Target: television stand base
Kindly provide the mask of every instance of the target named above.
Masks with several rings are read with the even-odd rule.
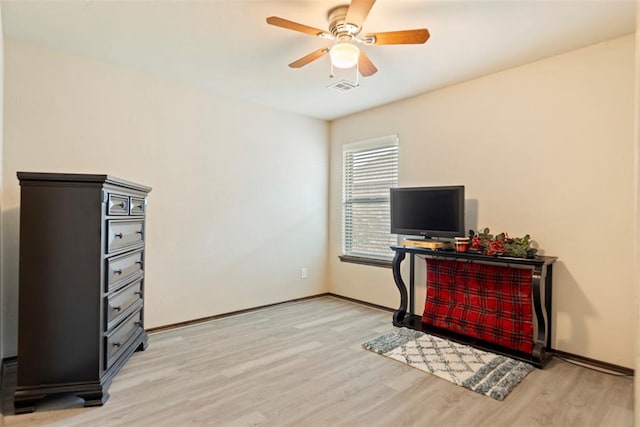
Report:
[[[424,240],[426,239],[421,240],[403,239],[402,246],[415,246],[429,249],[434,250],[441,250],[454,249],[454,245],[452,242],[448,242],[433,240]]]

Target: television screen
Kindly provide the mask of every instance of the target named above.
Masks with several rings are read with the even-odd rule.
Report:
[[[418,235],[428,237],[456,237],[465,235],[464,216],[464,186],[441,186],[433,187],[390,188],[390,199],[391,234]]]

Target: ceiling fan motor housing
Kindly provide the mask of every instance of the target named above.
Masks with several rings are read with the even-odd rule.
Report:
[[[348,36],[351,38],[355,38],[360,33],[361,29],[359,26],[352,24],[346,22],[346,18],[349,7],[349,5],[342,5],[332,8],[328,13],[329,29],[332,35],[337,39],[341,37]]]

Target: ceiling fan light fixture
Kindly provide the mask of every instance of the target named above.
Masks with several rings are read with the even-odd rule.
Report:
[[[329,52],[331,63],[336,67],[345,69],[354,67],[358,62],[360,54],[359,48],[352,43],[348,42],[339,42],[332,46]]]

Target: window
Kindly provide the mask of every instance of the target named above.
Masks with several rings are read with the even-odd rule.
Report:
[[[375,259],[388,261],[394,256],[389,246],[397,244],[397,236],[390,234],[390,188],[398,185],[398,137],[394,135],[361,142],[345,145],[343,153],[344,180],[343,197],[343,252],[346,257],[340,257],[344,261],[355,261],[351,257]]]

